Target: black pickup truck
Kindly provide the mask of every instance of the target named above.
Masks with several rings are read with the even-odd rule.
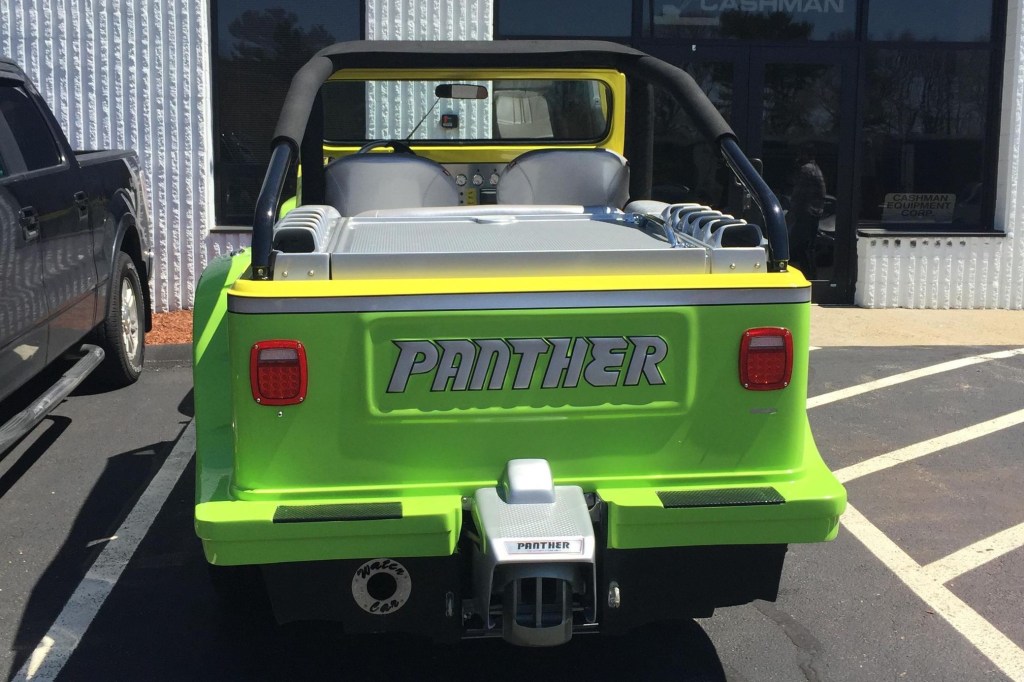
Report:
[[[0,429],[0,453],[15,441],[96,367],[109,386],[134,383],[143,368],[145,331],[151,327],[150,275],[152,270],[151,225],[137,155],[132,151],[74,152],[48,107],[21,69],[11,61],[0,57],[0,401],[35,376],[48,364],[81,346],[83,358],[28,411],[15,417]]]

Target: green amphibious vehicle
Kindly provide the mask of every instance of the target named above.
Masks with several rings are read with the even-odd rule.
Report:
[[[806,416],[810,283],[788,266],[787,230],[781,205],[740,150],[730,128],[686,72],[635,50],[604,42],[501,42],[486,43],[344,43],[320,51],[294,78],[280,120],[253,227],[252,248],[211,262],[196,291],[194,348],[197,458],[195,525],[217,585],[266,587],[278,621],[331,618],[350,632],[412,632],[444,640],[490,636],[529,646],[561,645],[578,632],[619,633],[655,621],[708,616],[718,607],[776,598],[787,545],[834,539],[847,497],[818,454]],[[668,203],[654,194],[653,113],[662,101],[674,102],[688,132],[701,135],[708,164],[732,171],[721,195]]]

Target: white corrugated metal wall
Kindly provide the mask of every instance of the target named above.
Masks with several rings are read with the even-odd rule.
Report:
[[[191,307],[196,280],[205,262],[204,228],[212,224],[211,152],[209,124],[209,11],[204,0],[0,0],[0,52],[18,61],[46,99],[75,149],[126,148],[137,150],[146,175],[155,225],[153,289],[156,310]]]
[[[132,148],[138,151],[147,176],[156,228],[153,291],[157,311],[191,307],[196,280],[209,258],[248,244],[249,234],[215,230],[213,207],[209,1],[205,0],[0,0],[0,52],[16,59],[36,83],[76,148]],[[1024,219],[1020,170],[1024,128],[1024,38],[1020,0],[1010,0],[995,228],[1006,231],[1004,237],[922,238],[917,239],[874,237],[860,239],[856,303],[868,307],[975,307],[1024,308],[1024,241],[1017,227]],[[491,39],[493,24],[493,0],[367,0],[366,35],[372,39]]]
[[[153,288],[155,309],[161,311],[191,307],[198,277],[209,258],[249,244],[249,233],[216,230],[213,208],[211,101],[210,9],[208,0],[0,0],[0,52],[18,60],[47,101],[76,149],[131,148],[138,152],[147,180],[155,226]],[[492,0],[369,0],[366,10],[366,36],[378,39],[491,39]]]

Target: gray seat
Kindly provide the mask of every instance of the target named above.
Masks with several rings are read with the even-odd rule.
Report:
[[[368,210],[429,207],[438,206],[456,206],[459,202],[459,192],[454,180],[444,167],[430,160],[409,154],[393,153],[356,154],[334,160],[325,167],[325,202],[336,208],[342,216],[353,216]]]
[[[574,204],[586,206],[606,206],[620,208],[625,205],[629,195],[629,169],[625,158],[611,151],[602,149],[554,149],[530,151],[521,155],[505,168],[497,185],[497,203],[502,204]]]

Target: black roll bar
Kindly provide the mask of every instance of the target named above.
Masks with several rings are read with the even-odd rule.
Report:
[[[768,243],[768,265],[770,271],[783,272],[787,270],[790,256],[789,251],[788,229],[780,202],[750,161],[740,149],[736,140],[731,136],[724,136],[718,141],[721,151],[726,162],[761,211],[765,221],[765,230]]]
[[[252,238],[252,279],[257,280],[266,280],[270,278],[269,262],[272,245],[272,235],[284,186],[295,155],[294,150],[290,142],[282,140],[277,142],[273,148],[266,175],[258,197],[254,219]]]

